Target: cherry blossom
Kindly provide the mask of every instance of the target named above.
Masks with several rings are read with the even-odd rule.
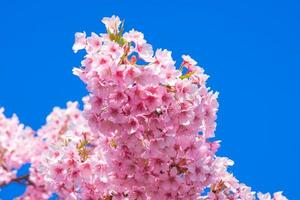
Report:
[[[55,193],[59,199],[74,200],[187,200],[256,200],[287,200],[281,192],[275,192],[272,197],[270,193],[256,193],[247,185],[238,181],[227,169],[235,163],[228,158],[215,155],[220,147],[220,141],[214,139],[218,107],[218,93],[211,90],[206,83],[208,76],[201,67],[197,66],[197,62],[188,55],[183,55],[181,65],[176,68],[171,51],[164,49],[154,50],[144,37],[144,34],[133,29],[124,33],[124,22],[114,15],[102,19],[107,32],[100,34],[92,33],[88,37],[85,32],[75,34],[74,52],[84,49],[86,53],[79,68],[74,68],[73,73],[85,83],[88,93],[83,99],[83,110],[80,110],[77,102],[68,102],[66,108],[55,107],[46,119],[46,123],[36,132],[20,123],[15,115],[11,118],[4,117],[4,110],[0,108],[0,187],[15,182],[27,185],[26,192],[19,198],[24,200],[47,199]],[[31,163],[29,174],[17,177],[16,172],[24,163]]]
[[[38,132],[39,138],[41,138],[41,142],[40,146],[44,146],[44,150],[45,154],[40,157],[39,160],[34,161],[32,168],[36,170],[34,173],[34,179],[42,179],[43,187],[47,191],[55,192],[60,198],[69,199],[75,199],[79,198],[84,199],[88,196],[103,196],[106,191],[106,180],[107,173],[104,173],[106,168],[102,153],[101,147],[93,137],[88,126],[87,122],[78,108],[78,103],[67,102],[67,109],[54,108],[52,113],[47,118],[47,123]],[[93,187],[98,186],[93,190],[87,189],[91,184]],[[47,198],[39,198],[42,199],[46,199],[50,196],[43,195]],[[31,194],[31,192],[27,190],[27,193]],[[86,190],[86,192],[81,192],[82,190]]]
[[[183,61],[183,65],[190,66],[194,66],[198,63],[188,55],[183,55],[182,57]]]
[[[84,114],[88,121],[92,131],[98,138],[104,150],[104,156],[107,163],[109,190],[112,199],[199,199],[199,194],[207,188],[212,189],[206,198],[213,199],[254,199],[254,194],[249,187],[240,183],[231,175],[227,171],[227,166],[232,165],[230,159],[217,157],[215,153],[219,147],[219,142],[208,140],[213,137],[216,126],[216,113],[218,109],[217,93],[212,92],[206,86],[207,76],[202,68],[196,66],[197,62],[187,55],[182,56],[183,60],[181,69],[177,70],[170,51],[158,49],[153,56],[152,46],[146,42],[143,34],[135,30],[123,34],[123,29],[119,30],[120,20],[114,16],[112,18],[103,20],[109,33],[100,35],[102,43],[96,54],[86,48],[87,58],[91,57],[102,60],[103,56],[107,57],[106,61],[92,67],[84,62],[82,67],[74,70],[76,75],[85,83],[90,94],[85,100]],[[139,66],[139,59],[147,63]],[[183,66],[188,69],[185,74],[182,70]]]
[[[119,27],[121,23],[121,22],[118,16],[113,15],[113,16],[109,18],[110,17],[105,17],[102,19],[102,23],[104,23],[108,31],[110,31],[112,33],[116,33],[116,30],[117,32]]]
[[[86,46],[86,34],[85,32],[81,33],[77,32],[75,35],[75,42],[72,48],[75,53],[79,50],[84,49]]]
[[[257,195],[259,200],[287,200],[287,198],[281,194],[283,193],[281,192],[276,192],[273,194],[273,198],[272,199],[270,193],[263,194],[259,192]]]
[[[17,171],[23,164],[30,163],[34,152],[31,148],[35,138],[35,133],[30,127],[26,127],[22,124],[20,124],[18,119],[16,115],[14,115],[10,118],[7,118],[4,114],[4,109],[0,107],[0,186],[4,185],[12,181],[21,181],[16,176]]]

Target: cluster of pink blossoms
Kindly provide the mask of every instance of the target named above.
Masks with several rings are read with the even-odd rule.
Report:
[[[67,102],[67,109],[54,108],[52,113],[47,118],[47,124],[37,131],[38,137],[38,151],[45,153],[32,162],[30,174],[30,181],[36,184],[28,186],[26,193],[21,199],[27,200],[32,199],[48,199],[54,191],[59,197],[67,200],[84,199],[97,199],[94,197],[101,197],[107,194],[105,187],[107,181],[106,174],[106,167],[102,152],[101,146],[91,133],[87,123],[81,112],[78,108],[78,103]]]
[[[30,159],[33,155],[32,146],[32,142],[34,138],[34,131],[28,127],[24,127],[24,125],[19,123],[19,121],[15,114],[10,118],[6,118],[4,115],[4,109],[0,107],[0,187],[8,183],[12,180],[16,179],[16,172],[22,165],[31,161]]]
[[[187,68],[191,71],[189,77],[185,78],[181,71],[176,69],[170,51],[158,49],[153,56],[152,46],[146,42],[142,33],[132,30],[122,36],[118,29],[120,22],[118,18],[106,19],[102,20],[106,25],[109,33],[98,36],[94,34],[86,39],[84,34],[78,34],[74,48],[75,52],[79,48],[86,48],[87,54],[83,62],[83,68],[74,70],[86,84],[90,92],[85,109],[85,114],[94,133],[100,136],[105,154],[109,176],[109,187],[113,190],[111,196],[121,199],[127,198],[134,199],[196,199],[205,188],[216,180],[215,174],[212,168],[215,158],[215,153],[218,147],[218,142],[208,142],[207,138],[213,136],[218,105],[216,98],[217,94],[210,92],[205,85],[206,76],[201,68],[195,66],[196,62],[186,56],[182,66]],[[136,63],[141,59],[146,63],[142,67]]]
[[[152,47],[145,39],[143,34],[135,30],[124,33],[124,24],[116,15],[102,20],[106,27],[107,33],[99,35],[93,32],[88,38],[85,33],[76,33],[73,51],[85,49],[87,53],[80,68],[74,68],[73,72],[86,84],[89,94],[84,100],[84,111],[79,111],[77,103],[68,102],[66,109],[55,108],[47,118],[47,123],[36,134],[29,128],[24,129],[15,118],[7,119],[0,112],[0,186],[14,181],[27,184],[27,190],[20,199],[47,199],[55,192],[59,198],[69,200],[169,200],[253,200],[257,198],[251,188],[239,182],[232,174],[227,171],[227,167],[233,165],[233,161],[225,157],[217,157],[216,152],[219,147],[219,141],[212,141],[216,125],[216,113],[218,109],[217,94],[210,91],[206,84],[207,76],[204,72],[190,56],[182,55],[183,60],[177,70],[170,51],[160,49],[153,51]],[[26,177],[15,177],[13,170],[18,169],[25,162],[31,162],[30,175]],[[287,200],[280,192],[276,192],[272,198],[270,194],[257,193],[259,200]]]

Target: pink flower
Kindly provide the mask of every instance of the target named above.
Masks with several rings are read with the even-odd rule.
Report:
[[[276,192],[275,191],[273,200],[287,200],[287,199],[284,195],[283,197],[281,190],[280,192]]]
[[[188,67],[197,65],[197,62],[188,55],[182,55],[183,62],[182,66],[183,65]]]
[[[165,67],[169,65],[174,65],[175,63],[172,58],[171,53],[170,51],[166,50],[158,49],[155,53],[155,63],[160,66]]]
[[[116,42],[110,41],[105,43],[104,42],[103,50],[107,52],[105,53],[113,58],[112,59],[116,60],[115,61],[115,63],[118,63],[121,56],[123,55],[124,51]]]
[[[117,33],[118,31],[119,25],[120,27],[121,22],[118,16],[113,15],[113,16],[109,18],[110,17],[105,17],[102,19],[102,23],[105,24],[107,30],[111,32],[112,33]]]
[[[133,42],[137,45],[138,44],[143,44],[147,42],[144,40],[144,36],[143,33],[136,31],[133,29],[127,33],[124,33],[123,37],[129,42]]]
[[[138,130],[139,126],[139,124],[138,120],[134,117],[130,117],[128,121],[128,125],[126,129],[127,129],[129,134],[133,134],[134,133]]]
[[[257,195],[259,199],[260,200],[271,200],[271,196],[270,193],[263,194],[259,192]]]
[[[137,49],[140,57],[141,58],[147,62],[153,61],[153,57],[152,59],[153,54],[153,50],[151,45],[146,43],[139,45],[137,45]]]
[[[108,120],[112,122],[119,123],[121,123],[125,121],[125,117],[122,113],[121,109],[116,105],[112,106],[108,108],[102,112],[101,117],[102,117],[106,120]]]
[[[87,51],[90,52],[95,52],[99,51],[102,45],[102,41],[103,42],[101,38],[101,37],[94,33],[92,33],[90,37],[87,38]]]
[[[75,53],[79,50],[84,49],[86,46],[86,34],[85,32],[79,33],[81,32],[77,32],[76,34],[75,32],[75,42],[72,48]]]
[[[110,18],[102,18],[108,33],[99,34],[92,33],[87,39],[85,33],[76,33],[73,48],[75,52],[85,48],[86,54],[80,66],[72,71],[87,85],[88,96],[83,98],[84,110],[80,110],[76,102],[68,102],[65,109],[55,107],[46,120],[46,124],[36,132],[20,123],[15,115],[11,119],[4,116],[4,110],[0,107],[0,187],[16,180],[16,170],[24,163],[31,162],[30,173],[21,181],[28,184],[25,194],[19,199],[48,199],[52,193],[56,193],[59,199],[74,200],[78,199],[151,200],[186,200],[254,200],[256,196],[249,186],[239,182],[227,169],[234,162],[225,157],[215,155],[220,146],[220,142],[213,139],[216,126],[216,113],[218,109],[217,93],[213,93],[206,85],[207,76],[204,72],[190,56],[183,55],[182,67],[188,68],[189,76],[182,76],[182,70],[177,70],[170,51],[157,49],[153,58],[153,47],[145,41],[143,33],[132,30],[128,33],[119,32],[120,18],[114,15]],[[258,193],[257,197],[261,200],[287,200],[280,191],[273,195]],[[201,194],[207,190],[207,194]]]
[[[65,168],[61,165],[56,165],[58,166],[53,167],[50,172],[50,176],[54,176],[52,177],[57,180],[62,180],[64,176],[65,172]]]
[[[109,101],[110,105],[120,106],[125,104],[126,102],[127,104],[128,99],[128,95],[121,90],[117,91],[114,91],[116,92],[109,94]]]
[[[147,199],[146,195],[145,194],[145,188],[133,187],[133,190],[129,192],[128,197],[130,199],[139,200],[143,200]]]

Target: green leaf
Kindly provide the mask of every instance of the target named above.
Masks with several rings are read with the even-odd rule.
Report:
[[[194,73],[195,72],[190,72],[184,75],[181,75],[179,78],[183,80],[183,79],[190,78]]]

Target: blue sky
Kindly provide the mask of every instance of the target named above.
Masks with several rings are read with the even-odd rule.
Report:
[[[212,89],[220,92],[220,109],[218,116],[217,139],[223,140],[219,155],[228,156],[236,162],[232,170],[237,177],[257,191],[270,192],[281,190],[292,200],[300,196],[299,188],[300,172],[299,155],[300,130],[299,126],[300,120],[300,81],[299,77],[300,57],[300,2],[295,0],[278,1],[274,0],[232,0],[222,1],[186,0],[182,1],[176,0],[169,1],[157,0],[146,1],[128,0],[103,1],[99,0],[81,1],[77,0],[67,1],[2,0],[0,4],[0,36],[1,40],[0,57],[0,105],[6,108],[6,115],[16,113],[22,122],[36,129],[44,124],[46,116],[54,106],[64,106],[68,100],[80,100],[86,93],[84,85],[71,72],[72,66],[78,66],[83,54],[75,55],[71,50],[75,31],[98,32],[106,31],[100,21],[102,17],[115,14],[126,20],[125,24],[127,30],[134,28],[144,33],[147,40],[156,48],[165,48],[171,50],[175,59],[179,59],[182,54],[189,54],[201,64],[210,76],[209,85]],[[22,193],[23,188],[17,185],[12,185],[0,191],[0,198],[5,200]]]

